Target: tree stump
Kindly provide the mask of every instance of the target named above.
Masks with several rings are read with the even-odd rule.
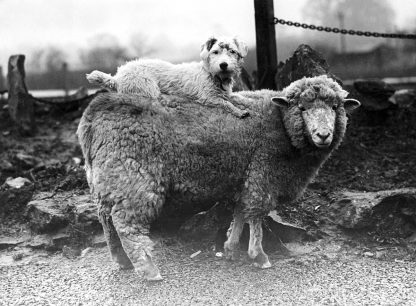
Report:
[[[279,63],[276,76],[276,82],[278,90],[281,90],[293,82],[304,77],[312,77],[322,75],[326,75],[342,85],[341,80],[331,73],[329,71],[329,66],[324,58],[316,51],[306,44],[301,44],[296,50],[292,56],[285,63],[281,62]]]
[[[15,123],[20,134],[26,136],[32,136],[35,132],[34,103],[35,99],[29,94],[24,80],[25,76],[24,63],[25,59],[25,55],[14,55],[9,58],[8,69],[8,82],[9,86],[8,95],[8,99],[9,113],[11,118]]]
[[[3,94],[7,89],[6,90],[6,85],[5,78],[3,76],[3,68],[4,67],[0,66],[0,93]]]

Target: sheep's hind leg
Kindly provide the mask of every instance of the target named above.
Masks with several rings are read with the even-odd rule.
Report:
[[[102,225],[103,229],[104,235],[106,239],[109,250],[113,260],[114,261],[119,264],[120,269],[134,269],[133,265],[124,250],[122,244],[115,228],[113,224],[111,216],[104,211],[104,209],[100,209],[99,214],[99,219]]]
[[[122,244],[122,246],[137,272],[144,272],[144,277],[148,280],[155,281],[162,280],[159,270],[152,260],[152,252],[154,244],[148,236],[149,232],[149,226],[142,224],[132,216],[127,214],[122,210],[117,211],[112,211],[112,217],[115,228],[116,228]]]
[[[240,212],[236,212],[235,211],[233,220],[227,233],[228,238],[224,245],[225,257],[228,259],[234,260],[238,258],[238,253],[239,241],[243,230],[244,224],[244,217],[242,213]]]
[[[254,259],[254,266],[264,269],[265,268],[270,268],[271,264],[267,256],[264,252],[262,246],[263,231],[262,230],[262,219],[258,219],[249,221],[250,231],[248,254],[250,258]]]

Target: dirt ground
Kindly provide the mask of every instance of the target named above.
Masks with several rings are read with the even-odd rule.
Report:
[[[327,217],[333,193],[340,191],[376,191],[416,186],[416,114],[393,109],[379,113],[370,113],[360,110],[352,116],[345,139],[342,145],[321,170],[318,177],[309,187],[302,199],[288,206],[279,208],[278,213],[284,220],[300,225],[323,239],[312,243],[292,246],[292,255],[271,254],[273,261],[280,263],[269,271],[261,272],[253,269],[246,260],[231,264],[216,256],[209,246],[192,243],[182,243],[175,238],[174,233],[156,233],[162,246],[159,257],[169,278],[162,286],[163,293],[153,285],[144,285],[141,279],[127,272],[115,271],[105,249],[94,249],[83,258],[71,259],[63,258],[61,253],[51,254],[40,252],[31,253],[25,260],[18,262],[13,261],[13,249],[0,252],[1,292],[6,292],[6,297],[0,304],[37,302],[31,300],[40,280],[56,287],[56,291],[47,291],[39,304],[60,304],[59,300],[54,300],[59,294],[69,298],[63,300],[69,304],[97,304],[97,298],[105,304],[133,304],[134,298],[151,303],[172,304],[181,304],[181,292],[193,297],[182,301],[186,304],[254,304],[261,301],[266,303],[301,304],[289,297],[303,292],[303,304],[343,304],[383,303],[380,294],[387,298],[393,298],[392,303],[415,304],[416,297],[408,287],[415,289],[414,274],[416,257],[415,244],[405,243],[405,234],[392,223],[386,223],[375,231],[347,232],[336,227]],[[88,188],[82,168],[82,156],[75,133],[81,113],[80,109],[66,113],[56,109],[38,109],[37,118],[38,131],[36,136],[28,138],[19,137],[15,131],[2,101],[0,107],[0,185],[9,177],[24,176],[35,183],[35,192],[42,191],[88,193]],[[27,230],[26,221],[20,216],[3,216],[0,228],[0,237],[17,236]],[[349,277],[359,283],[362,292],[351,292]],[[78,281],[87,283],[92,289],[87,292],[77,285]],[[188,256],[197,250],[204,250],[195,260],[190,260]],[[210,281],[218,285],[223,279],[222,290],[214,289]],[[10,296],[18,292],[22,295],[20,301]],[[319,275],[319,281],[312,286],[315,272]],[[63,279],[56,273],[55,268],[67,275]],[[359,279],[371,275],[368,282]],[[373,279],[371,272],[373,265],[376,272]],[[19,153],[30,157],[16,158]],[[119,298],[114,288],[123,293]],[[390,278],[397,289],[391,288]],[[272,301],[263,295],[278,299]],[[26,275],[33,283],[25,281]],[[105,292],[107,286],[114,289]],[[113,285],[120,280],[120,285]],[[347,269],[339,270],[341,266]]]
[[[289,257],[272,254],[270,258],[274,266],[266,270],[259,270],[252,266],[245,260],[229,262],[205,252],[191,259],[189,255],[194,251],[187,247],[183,249],[177,245],[159,248],[156,255],[166,280],[156,283],[147,283],[140,276],[131,271],[120,271],[113,264],[104,248],[91,250],[84,258],[68,259],[59,254],[33,257],[29,263],[21,262],[7,266],[0,266],[0,305],[416,305],[416,262],[391,261],[386,262],[354,254],[333,244],[324,252],[317,250],[304,254],[298,253]]]

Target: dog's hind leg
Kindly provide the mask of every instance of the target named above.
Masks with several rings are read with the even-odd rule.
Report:
[[[113,77],[109,74],[107,74],[97,70],[95,70],[88,74],[86,76],[87,80],[93,85],[95,85],[112,91],[116,91],[117,90],[117,86],[116,82]]]
[[[127,65],[119,68],[116,77],[117,78],[118,92],[125,93],[132,93],[155,99],[159,98],[161,92],[156,78],[145,67],[138,65]]]

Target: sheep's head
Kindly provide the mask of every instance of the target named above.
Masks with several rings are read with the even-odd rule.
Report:
[[[305,137],[314,146],[321,149],[330,147],[336,139],[338,143],[345,133],[346,123],[346,112],[350,112],[360,106],[360,102],[354,99],[346,99],[348,93],[338,84],[326,75],[310,78],[304,78],[294,82],[284,89],[282,97],[276,97],[272,98],[273,102],[283,109],[284,119],[284,123],[290,137],[293,145],[297,147],[305,147]]]

